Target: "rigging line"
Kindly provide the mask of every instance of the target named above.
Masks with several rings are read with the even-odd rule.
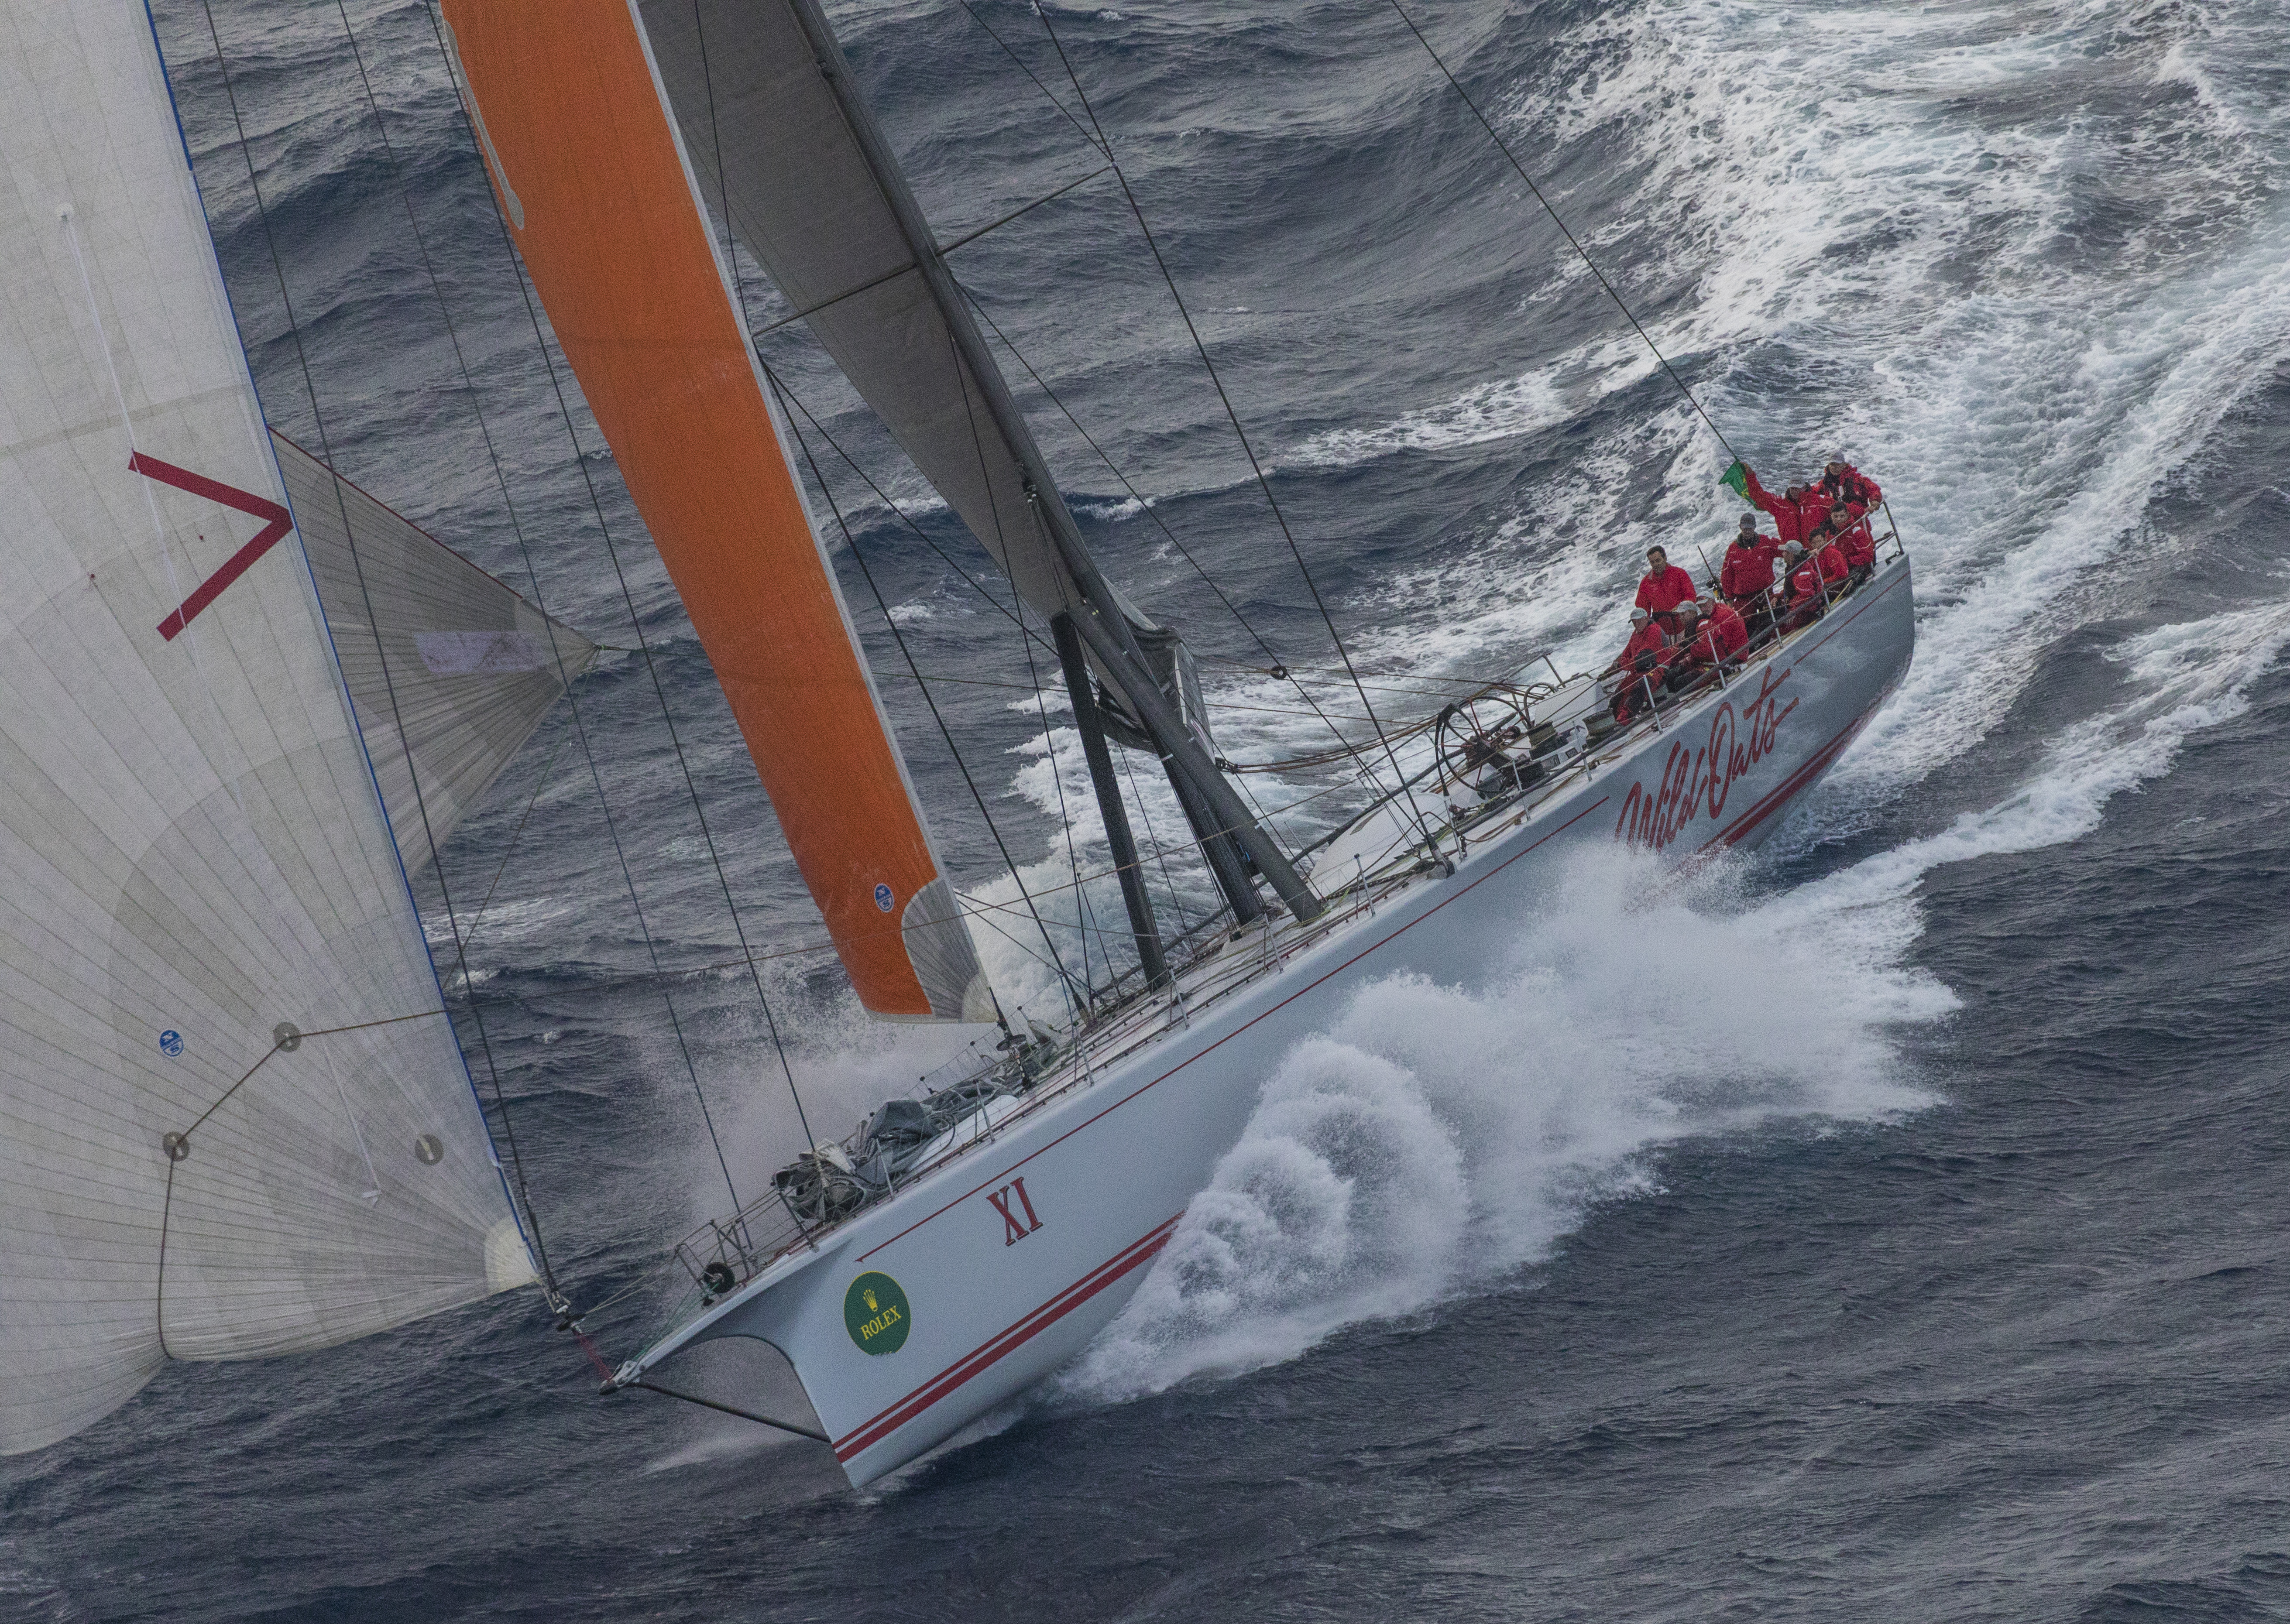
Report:
[[[1141,793],[1133,764],[1134,752],[1124,748],[1119,756],[1125,776],[1129,780],[1130,801],[1137,809],[1178,920],[1180,940],[1194,928],[1168,863],[1168,849],[1157,833],[1150,812]]]
[[[998,504],[988,464],[985,445],[977,420],[977,404],[973,399],[969,386],[969,373],[950,322],[946,327],[950,356],[957,380],[963,393],[967,420],[988,504],[989,518],[1005,556],[1009,551],[1007,537],[1000,517]],[[1028,481],[1029,516],[1038,530],[1042,524],[1036,495]],[[1067,592],[1067,576],[1061,563],[1053,573],[1063,597]],[[1063,972],[1062,956],[1059,954],[1054,942],[1045,929],[1044,942]],[[1082,984],[1083,1004],[1076,1018],[1085,1020],[1093,1006],[1089,1004],[1086,981]],[[1019,885],[1022,896],[1027,892],[1025,884],[1013,861],[1009,865],[1013,881]],[[1022,599],[1022,593],[1013,572],[1011,576],[1013,601]],[[1029,634],[1021,618],[1013,614],[1022,640]],[[964,770],[966,780],[969,773],[965,764]],[[1028,897],[1029,909],[1033,905]]]
[[[723,215],[725,236],[725,257],[733,284],[740,330],[745,334],[749,323],[745,278],[738,265],[736,244],[732,240],[728,197],[728,182],[725,177],[720,127],[712,85],[712,69],[710,66],[701,0],[693,0],[693,20],[703,73],[703,84],[709,108],[711,140],[714,149],[719,195],[719,206]],[[796,1107],[806,1144],[814,1145],[818,1142],[810,1129],[782,1037],[760,979],[760,971],[751,959],[749,967],[759,1004],[765,1018],[767,1030]],[[725,894],[743,955],[751,952],[741,926],[726,883]],[[693,787],[687,772],[686,778],[687,787],[691,791],[696,812],[700,813],[704,836],[707,828],[703,812],[700,807],[696,788]],[[740,1212],[741,1205],[736,1189],[733,1187],[733,1211]],[[716,865],[720,883],[724,877],[719,860]],[[712,1142],[715,1139],[711,1116],[708,1122]],[[711,858],[715,857],[713,840],[709,836],[709,844]],[[645,641],[641,628],[637,627],[640,644]],[[701,1100],[703,1116],[708,1115],[704,1097]],[[645,655],[648,669],[652,664],[648,649]],[[683,762],[680,742],[677,746],[678,760]],[[719,1142],[717,1147],[719,1162],[723,1159]],[[726,1168],[727,1188],[732,1188],[729,1174]],[[665,694],[661,706],[666,715]],[[677,1024],[681,1043],[680,1023]],[[614,559],[616,572],[618,564],[616,554]],[[640,20],[637,32],[643,32]],[[752,341],[746,346],[752,351]],[[570,418],[566,422],[570,432]]]
[[[965,569],[871,478],[862,465],[837,439],[791,387],[758,353],[757,358],[773,387],[797,408],[835,452],[857,474],[880,502],[983,600],[1048,652],[1052,646],[1023,626],[1022,620]],[[931,680],[963,680],[934,677]]]
[[[1058,988],[1068,1003],[1068,1013],[1076,1022],[1084,1021],[1093,1010],[1089,1004],[1075,1007],[1068,983],[1071,979],[1060,962],[1054,963],[1003,928],[988,915],[988,910],[1002,909],[1003,905],[980,903],[966,894],[962,898],[965,904],[978,910],[969,916],[993,931],[1016,950],[1045,969],[1053,971],[1059,978]],[[1025,1006],[1022,1001],[1013,1001],[1008,1007],[1021,1015],[1025,1014]]]
[[[797,437],[812,476],[819,484],[853,558],[909,668],[1003,859],[1054,957],[1056,951],[998,828],[926,682],[923,679],[902,632],[890,614],[887,603],[852,533],[831,488],[827,484],[809,443],[798,428]],[[1069,980],[1072,979],[1058,958],[1060,974]],[[1081,983],[1085,997],[1087,983]]]
[[[542,791],[546,788],[557,760],[570,737],[568,733],[560,736],[543,767],[494,873],[484,897],[472,918],[468,940],[473,943],[480,930],[508,866],[517,848],[530,817]]]
[[[1085,140],[1109,158],[1111,155],[1100,136],[1093,136],[1067,108],[1061,100],[1013,48],[978,12],[967,0],[957,0],[962,9],[1019,68]]]
[[[565,693],[574,730],[597,797],[597,804],[624,879],[639,928],[656,970],[659,957],[638,899],[624,849],[588,734],[584,710],[557,636],[556,621],[548,613],[548,598],[502,460],[473,377],[439,276],[400,164],[364,64],[362,52],[344,11],[344,25],[364,92],[384,145],[396,187],[451,347],[496,484],[500,491],[506,514],[524,562],[535,605],[540,611],[562,690]],[[494,1075],[495,1108],[500,1112],[519,1188],[538,1241],[538,1223],[528,1192],[506,1099]],[[454,77],[452,55],[445,49],[435,10],[425,6],[449,84],[459,97],[460,87]],[[699,1087],[695,1068],[687,1050],[684,1057],[696,1092]],[[534,334],[545,364],[548,362],[545,342],[540,341],[537,319]],[[475,1003],[474,986],[468,980],[464,967],[464,992]],[[513,249],[508,254],[514,273],[516,263]],[[524,293],[525,302],[531,315],[531,295]],[[489,197],[492,184],[489,176],[485,183]],[[671,1003],[671,1027],[677,1026]],[[518,288],[524,292],[520,273]],[[462,102],[465,123],[467,102]],[[502,227],[504,244],[508,241]],[[663,990],[664,1004],[670,1002]]]
[[[338,477],[334,485],[338,508],[369,624],[372,627],[377,653],[393,722],[397,733],[439,891],[446,912],[465,989],[471,985],[464,942],[421,782],[404,724],[400,706],[361,556],[347,510],[347,498]],[[227,57],[209,0],[201,0],[250,185],[300,370],[309,401],[322,458],[331,473],[333,459],[313,374],[300,333],[279,250],[261,189]],[[502,1109],[503,1137],[509,1142],[512,1166],[531,1230],[532,1247],[549,1295],[561,1299],[537,1220],[533,1216],[508,1115]],[[497,1105],[505,1105],[506,1095],[500,1085],[497,1065],[480,1010],[473,997],[468,999],[469,1014],[476,1028]],[[405,876],[408,906],[412,906],[411,878]],[[380,799],[378,780],[374,786],[377,804]],[[346,11],[341,13],[346,31],[348,27]],[[388,822],[386,807],[381,807],[384,821]],[[364,751],[361,728],[360,748]]]
[[[1619,308],[1675,386],[1733,460],[1741,460],[1697,397],[1671,364],[1629,307],[1581,244],[1476,101],[1459,81],[1399,0],[1389,3],[1513,168],[1613,303]]]
[[[1009,224],[1030,212],[1110,172],[1110,164],[1101,167],[948,243],[937,245],[937,252],[942,259]]]
[[[501,459],[459,337],[453,319],[416,212],[404,172],[363,60],[363,53],[344,7],[337,1],[367,105],[373,116],[408,221],[446,333],[465,391],[504,503],[504,509],[526,570],[535,607],[540,611],[562,692],[566,695],[577,738],[589,765],[603,813],[617,854],[620,851],[619,838],[588,740],[580,698],[556,633],[556,621],[548,613],[548,600]],[[506,1095],[492,1066],[488,1044],[488,1068],[493,1087],[495,1108],[501,1120],[504,1136],[510,1151],[511,1165],[528,1222],[532,1228],[536,1249],[541,1247],[539,1220],[527,1186]],[[541,1264],[551,1293],[565,1303],[564,1300],[542,1249]],[[466,963],[463,967],[463,993],[474,1006],[477,1000],[473,982],[468,980]],[[452,81],[449,58],[439,38],[440,59],[446,61],[449,84]],[[436,28],[435,14],[431,13],[434,35]],[[459,950],[466,954],[466,938]]]
[[[643,629],[587,458],[581,448],[559,372],[548,344],[534,297],[508,224],[496,202],[495,217],[505,254],[511,266],[574,458],[623,597],[645,667],[663,716],[684,780],[729,906],[730,895],[699,798],[666,699],[665,691]],[[581,739],[592,774],[596,777],[600,801],[647,952],[657,968],[658,947],[649,929],[624,848],[603,791],[601,776],[583,727]],[[663,1000],[718,1163],[736,1206],[741,1204],[688,1045],[685,1041],[671,997],[663,990]],[[452,54],[446,48],[437,10],[433,4],[428,10],[441,60],[462,96],[463,124],[468,128],[469,95],[454,71]],[[807,1140],[812,1138],[804,1109],[783,1047],[779,1048],[779,1057]],[[729,909],[743,953],[749,950],[735,905]],[[767,1023],[772,1024],[767,1000],[764,999],[758,973],[754,978],[759,1001],[765,1004]],[[486,172],[487,196],[493,196],[490,171]],[[471,129],[471,150],[476,151],[476,135]]]
[[[757,340],[807,319],[850,300],[921,269],[919,262],[911,259],[861,284],[749,331],[750,340]],[[1110,172],[1109,167],[1101,167],[944,244],[934,245],[941,258],[975,242],[1029,212]],[[743,328],[749,324],[742,276],[741,305]],[[703,77],[706,73],[703,41]]]
[[[966,301],[1018,363],[1045,396],[1082,437],[1130,496],[1151,519],[1269,659],[1279,662],[1278,655],[1160,516],[1152,502],[1144,497],[1032,364],[1029,359],[997,324],[973,291],[959,283]]]
[[[1062,414],[1180,554],[1279,671],[1286,669],[1281,658],[1189,549],[1151,503],[1148,501],[1033,365],[1029,358],[997,324],[972,290],[957,282],[968,303],[1055,407]],[[1321,714],[1317,703],[1298,681],[1299,692],[1316,715]],[[1320,718],[1341,740],[1342,732],[1323,715]]]
[[[1394,772],[1404,786],[1405,777],[1365,688],[1360,686],[1347,647],[1299,547],[1247,434],[1118,161],[1057,34],[1046,9],[1035,9],[1101,141],[1133,216],[1184,323],[1315,604],[1329,632],[1341,660],[1357,687]],[[1425,826],[1426,841],[1437,842]]]
[[[832,1443],[825,1434],[797,1423],[773,1419],[735,1406],[673,1389],[646,1380],[632,1380],[616,1386],[652,1392],[824,1444]]]

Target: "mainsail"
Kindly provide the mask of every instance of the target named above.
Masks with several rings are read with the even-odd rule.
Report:
[[[1048,620],[1068,616],[1093,665],[1160,756],[1229,902],[1244,920],[1257,911],[1253,892],[1228,841],[1239,843],[1293,910],[1308,917],[1321,906],[1213,764],[1214,755],[1173,684],[1158,682],[1146,641],[1174,642],[1117,591],[1096,566],[888,143],[857,87],[817,0],[639,0],[645,31],[703,189],[910,458],[1002,566],[1027,603]],[[1125,828],[1111,776],[1094,774],[1109,830]],[[1137,893],[1129,901],[1141,944],[1154,933]],[[1069,685],[1088,680],[1077,664],[1067,672]],[[1125,876],[1135,860],[1116,849]]]
[[[371,757],[398,849],[411,871],[426,866],[462,817],[473,810],[566,687],[596,657],[596,645],[581,634],[543,614],[503,584],[273,430],[273,444],[342,674]]]
[[[994,1000],[938,860],[786,449],[636,19],[624,0],[445,0],[447,35],[505,214],[562,345],[711,660],[807,884],[864,1007],[884,1017],[980,1020],[995,1017]]]
[[[259,1356],[327,1346],[526,1282],[532,1272],[443,1002],[236,339],[147,16],[133,0],[18,4],[0,41],[0,242],[9,270],[0,290],[0,1452],[31,1449],[68,1435],[127,1400],[165,1359]]]
[[[1085,597],[1055,544],[1054,529],[1073,524],[1022,418],[993,397],[1008,392],[938,255],[929,226],[869,117],[845,113],[854,93],[826,22],[803,0],[643,0],[643,20],[705,197],[725,211],[732,228],[917,465],[1044,618],[1082,606]]]

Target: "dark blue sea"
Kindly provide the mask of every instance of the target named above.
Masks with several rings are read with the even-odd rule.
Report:
[[[2253,0],[1407,0],[1416,18],[1739,452],[1773,484],[1841,452],[1881,482],[1918,571],[1916,664],[1887,710],[1757,857],[1679,894],[1621,865],[1586,865],[1482,988],[1390,987],[1332,1020],[1309,1080],[1284,1075],[1134,1301],[1070,1370],[954,1445],[856,1494],[822,1447],[641,1393],[612,1397],[532,1291],[295,1361],[179,1366],[84,1436],[0,1467],[0,1612],[36,1620],[2238,1620],[2290,1616],[2290,18]],[[534,739],[450,844],[421,900],[480,1084],[498,1082],[552,1262],[608,1356],[633,1353],[672,1297],[668,1248],[802,1145],[741,932],[813,1127],[834,1135],[980,1036],[869,1024],[844,989],[702,654],[577,394],[564,415],[422,4],[154,0],[236,315],[271,420],[610,650]],[[1725,456],[1385,0],[1125,0],[1050,11],[1380,715],[1406,719],[1548,649],[1563,667],[1605,659],[1646,545],[1715,548],[1734,526]],[[1358,732],[1361,706],[1132,216],[1100,179],[958,251],[956,271],[1021,356],[1008,370],[1109,574],[1197,648],[1224,752],[1259,764],[1322,747],[1305,695]],[[797,324],[766,336],[766,358],[852,462],[813,443],[853,539],[829,538],[909,763],[1006,998],[1049,1023],[1064,1018],[1021,880],[1064,958],[1104,954],[1069,885],[1103,857],[1069,714],[1037,694],[999,578]],[[831,10],[941,239],[960,236],[1094,169],[1072,84],[1023,0],[885,0]],[[1337,778],[1304,767],[1247,780],[1302,838],[1345,812]],[[724,1363],[691,1376],[723,1396],[798,1404],[783,1380]],[[894,642],[894,627],[970,767],[974,801]],[[746,265],[757,325],[787,313]]]

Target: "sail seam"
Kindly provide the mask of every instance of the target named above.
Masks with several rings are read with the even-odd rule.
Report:
[[[431,863],[455,946],[455,955],[461,974],[463,990],[498,1101],[502,1098],[497,1066],[471,974],[448,880],[439,852],[419,769],[412,754],[412,741],[404,725],[396,689],[365,577],[364,564],[349,520],[347,498],[339,483],[334,487],[339,516],[369,623],[373,629],[377,659],[422,828],[431,853]],[[300,329],[282,260],[253,160],[227,56],[210,0],[200,0],[216,54],[216,59],[271,266],[278,286],[287,325],[309,402],[322,460],[331,472],[333,461],[324,414]],[[561,1300],[535,1220],[529,1241],[549,1296]],[[397,852],[396,833],[391,826],[385,803],[379,806],[394,854],[397,855],[408,907],[414,909],[418,924],[419,910],[413,900],[411,876],[405,872],[403,854]],[[367,764],[377,803],[381,803],[380,788],[369,750],[365,750],[364,734],[346,691],[343,697]],[[370,106],[374,105],[372,92],[348,17],[339,0],[338,7]],[[481,1127],[484,1123],[482,1100],[476,1098],[475,1078],[469,1075],[466,1055],[460,1050],[456,1034],[453,1050],[462,1064],[464,1076],[469,1076],[473,1103],[476,1103]],[[519,1184],[523,1184],[522,1171],[504,1109],[504,1136],[511,1140],[512,1164],[517,1167]],[[433,978],[436,978],[436,965],[425,939],[422,955],[430,960]],[[385,127],[383,134],[395,172],[395,148],[388,146]],[[338,676],[340,669],[339,652],[333,652]],[[510,1200],[511,1216],[516,1217],[516,1201]],[[331,651],[332,635],[330,626],[326,632]],[[438,990],[442,1001],[444,991],[441,980]],[[490,1128],[484,1129],[490,1142]]]

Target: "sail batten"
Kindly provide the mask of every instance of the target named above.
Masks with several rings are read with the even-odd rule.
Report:
[[[708,654],[796,859],[863,1006],[882,1018],[992,1020],[993,997],[943,875],[765,387],[640,24],[626,0],[447,0],[442,7],[471,112],[514,237],[570,364]]]

